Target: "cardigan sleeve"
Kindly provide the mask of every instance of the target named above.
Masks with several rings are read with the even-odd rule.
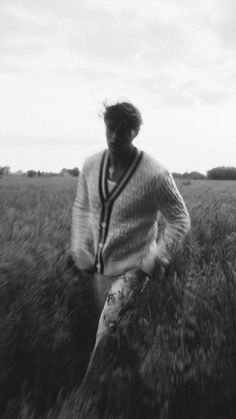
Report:
[[[190,231],[191,225],[190,217],[184,201],[180,193],[170,172],[166,168],[162,174],[158,190],[158,208],[164,217],[166,222],[164,229],[157,243],[157,257],[161,260],[163,264],[167,265],[170,261],[175,253],[180,248],[187,233]]]
[[[77,263],[81,269],[88,269],[94,261],[91,260],[91,256],[86,250],[86,245],[91,235],[89,220],[89,203],[87,183],[85,175],[82,171],[79,176],[78,183],[76,198],[72,208],[71,238],[71,251],[74,258]]]

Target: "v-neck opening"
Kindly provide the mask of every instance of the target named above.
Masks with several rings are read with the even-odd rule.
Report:
[[[132,167],[137,155],[137,149],[135,146],[135,153],[131,164],[124,172],[118,181],[117,181],[115,186],[111,192],[108,191],[108,173],[110,161],[110,157],[108,152],[107,150],[108,155],[107,168],[106,183],[106,185],[108,193],[107,197],[108,199],[109,200],[112,194],[115,193],[116,190],[123,181],[126,176],[131,169],[132,171]]]
[[[119,194],[123,189],[130,179],[136,168],[140,160],[141,160],[142,152],[135,147],[135,155],[131,164],[121,177],[114,187],[110,193],[108,187],[108,173],[109,163],[110,159],[108,150],[105,150],[101,164],[100,177],[100,181],[101,181],[99,189],[101,193],[101,197],[105,202],[109,202],[114,200]]]

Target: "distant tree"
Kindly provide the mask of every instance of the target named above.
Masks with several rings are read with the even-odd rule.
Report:
[[[201,173],[197,171],[193,171],[189,173],[189,177],[192,179],[198,180],[205,179],[205,176]]]
[[[47,171],[46,176],[53,177],[54,177],[59,175],[59,173],[52,172],[48,172]]]
[[[77,177],[79,176],[79,169],[76,167],[74,167],[74,168],[69,171],[69,172],[72,176]]]
[[[173,177],[178,178],[182,178],[182,174],[177,172],[172,172]]]
[[[28,170],[26,173],[27,176],[30,177],[34,177],[38,174],[37,173],[36,171],[31,169],[32,170]]]
[[[65,176],[69,176],[68,170],[65,168],[63,168],[60,173],[61,174],[59,175],[64,177]]]
[[[69,169],[63,168],[60,173],[61,176],[65,176],[69,175],[74,177],[78,177],[80,172],[78,168],[76,167],[72,168],[74,169]]]
[[[179,173],[173,172],[173,176],[177,178],[181,178],[194,180],[198,180],[205,179],[205,177],[202,173],[195,171],[191,171],[193,172],[184,172],[183,174]]]
[[[208,179],[221,180],[236,180],[236,167],[226,167],[222,166],[220,167],[216,167],[212,169],[207,172],[207,177]]]
[[[8,175],[10,172],[10,167],[8,166],[0,166],[0,175]]]

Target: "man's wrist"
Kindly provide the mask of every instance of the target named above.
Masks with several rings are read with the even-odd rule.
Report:
[[[158,266],[165,268],[169,265],[169,260],[165,257],[157,255],[155,258],[155,265]]]
[[[73,261],[76,266],[78,267],[78,262],[79,262],[78,258],[77,253],[74,249],[70,249],[68,252],[68,256],[71,258],[72,258]]]

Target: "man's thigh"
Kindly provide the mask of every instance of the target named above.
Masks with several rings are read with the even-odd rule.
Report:
[[[137,276],[137,271],[130,271],[116,278],[111,280],[111,284],[100,318],[97,333],[96,341],[96,345],[103,335],[110,331],[116,322],[120,311],[123,306],[129,299],[132,295],[134,287],[135,282],[140,279],[140,270]],[[145,280],[146,274],[142,273],[142,280]]]
[[[112,278],[98,273],[94,273],[93,276],[92,281],[94,293],[95,295],[96,303],[101,314],[105,303],[109,292],[112,285]]]

